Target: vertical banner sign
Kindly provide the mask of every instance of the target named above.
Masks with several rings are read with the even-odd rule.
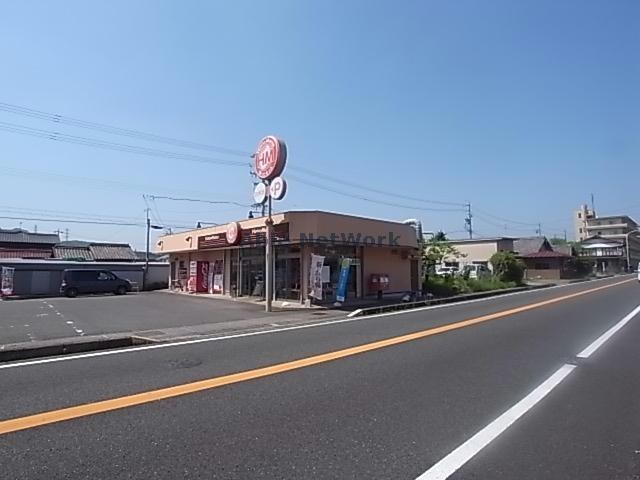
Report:
[[[1,287],[0,294],[3,296],[9,296],[13,295],[14,286],[13,285],[14,272],[14,268],[10,267],[2,267],[1,272]]]
[[[321,301],[323,297],[322,278],[322,273],[324,262],[324,256],[312,254],[311,257],[310,280],[310,291],[309,295]]]
[[[341,262],[341,267],[337,286],[336,295],[336,302],[345,302],[349,274],[351,262],[351,258],[344,258]]]

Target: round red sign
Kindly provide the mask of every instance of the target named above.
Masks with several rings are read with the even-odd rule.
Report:
[[[229,244],[236,244],[239,239],[240,225],[236,222],[232,222],[227,225],[226,232],[226,239]]]
[[[263,180],[269,180],[279,175],[282,171],[286,163],[287,151],[285,142],[273,136],[266,136],[259,143],[254,158],[254,169],[257,176]]]

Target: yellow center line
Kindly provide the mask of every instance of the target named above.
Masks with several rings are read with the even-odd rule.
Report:
[[[227,375],[105,400],[40,413],[6,420],[0,422],[0,435],[50,424],[139,405],[224,386],[256,379],[315,365],[368,352],[459,329],[553,304],[617,286],[632,281],[633,279],[618,282],[514,308],[416,332],[300,359]]]

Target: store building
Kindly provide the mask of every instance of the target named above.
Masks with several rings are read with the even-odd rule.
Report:
[[[309,294],[311,261],[312,254],[324,256],[322,302],[334,302],[342,259],[351,259],[347,287],[347,300],[377,294],[378,288],[372,281],[379,274],[389,279],[384,288],[388,292],[406,292],[419,290],[420,260],[416,230],[408,224],[319,211],[291,211],[273,215],[274,273],[274,295],[276,299],[304,302]],[[233,222],[226,225],[204,228],[164,236],[157,239],[155,252],[170,255],[170,287],[183,291],[206,292],[235,297],[264,297],[265,246],[266,216]]]

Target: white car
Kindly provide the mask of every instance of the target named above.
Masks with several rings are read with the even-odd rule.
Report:
[[[469,264],[464,267],[465,274],[467,271],[469,278],[474,279],[478,279],[486,277],[491,275],[490,270],[485,265],[479,264]]]
[[[439,276],[454,275],[458,273],[458,268],[454,266],[446,266],[442,265],[437,267],[436,266],[435,274]]]

